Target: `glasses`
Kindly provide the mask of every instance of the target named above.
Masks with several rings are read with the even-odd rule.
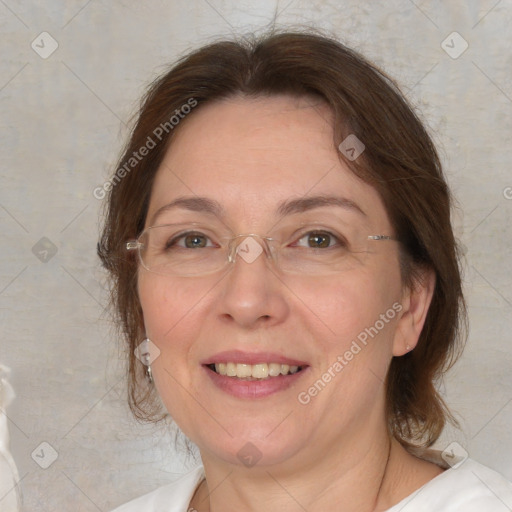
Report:
[[[252,264],[262,256],[273,261],[277,269],[286,273],[309,275],[321,275],[342,272],[364,265],[370,255],[376,252],[376,242],[397,240],[389,235],[362,235],[349,226],[343,234],[340,229],[334,230],[319,226],[292,225],[273,236],[262,236],[255,234],[240,234],[232,236],[222,230],[198,223],[188,224],[168,224],[149,227],[143,231],[137,239],[126,242],[126,250],[137,250],[142,268],[158,274],[172,276],[201,276],[211,274],[222,270],[235,262],[238,256],[248,264]]]

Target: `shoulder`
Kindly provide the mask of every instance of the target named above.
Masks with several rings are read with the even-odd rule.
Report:
[[[454,512],[464,510],[464,512],[503,512],[512,508],[512,483],[495,471],[469,458],[461,464],[448,469],[433,479],[396,505],[391,508],[386,512],[433,512]]]
[[[204,478],[204,471],[202,466],[200,466],[185,474],[175,481],[170,484],[161,487],[153,491],[127,503],[115,509],[111,512],[188,512],[190,501],[198,485]]]

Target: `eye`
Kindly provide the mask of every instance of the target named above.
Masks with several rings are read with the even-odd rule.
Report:
[[[332,247],[337,245],[341,245],[339,238],[329,232],[325,231],[311,231],[302,236],[294,245],[297,246],[318,249],[322,249]]]
[[[202,233],[198,232],[189,232],[174,237],[166,243],[166,250],[176,246],[188,249],[194,249],[208,247],[214,246],[213,245],[207,236]]]

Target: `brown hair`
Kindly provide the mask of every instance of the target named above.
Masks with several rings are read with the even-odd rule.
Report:
[[[451,198],[434,145],[422,124],[391,79],[355,52],[331,38],[311,33],[275,33],[255,40],[217,42],[203,47],[184,57],[168,72],[153,83],[143,99],[133,131],[118,165],[118,172],[111,181],[104,228],[97,252],[112,278],[112,304],[129,352],[129,404],[136,417],[150,421],[157,418],[156,411],[160,409],[153,386],[143,383],[144,366],[134,357],[134,350],[144,337],[142,313],[137,292],[137,261],[126,254],[125,243],[139,234],[144,226],[154,176],[179,125],[170,125],[168,120],[187,104],[198,103],[189,115],[206,103],[236,95],[249,97],[282,94],[321,97],[334,113],[334,142],[337,146],[348,134],[355,134],[365,145],[364,154],[350,162],[340,151],[340,156],[356,175],[375,187],[380,194],[401,244],[401,268],[404,285],[413,286],[422,268],[434,269],[436,286],[426,321],[416,349],[404,356],[392,358],[387,378],[387,418],[391,434],[406,447],[429,446],[438,439],[447,419],[457,424],[434,386],[453,363],[463,347],[465,315],[457,248],[450,222]],[[148,144],[149,136],[156,145],[140,161],[130,160],[139,149]],[[158,132],[162,139],[156,142],[155,129],[166,126]]]

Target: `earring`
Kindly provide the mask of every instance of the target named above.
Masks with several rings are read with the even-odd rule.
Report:
[[[151,367],[151,363],[159,353],[158,349],[156,347],[149,338],[145,338],[138,346],[135,350],[135,355],[142,363],[146,367],[145,374],[147,380],[149,384],[153,384],[153,379]],[[158,350],[158,354],[155,353],[155,348],[157,352]]]
[[[149,384],[152,384],[153,382],[152,372],[151,367],[149,364],[146,369],[146,378]]]
[[[410,352],[411,348],[409,344],[407,344],[406,347],[406,351],[409,352]]]

